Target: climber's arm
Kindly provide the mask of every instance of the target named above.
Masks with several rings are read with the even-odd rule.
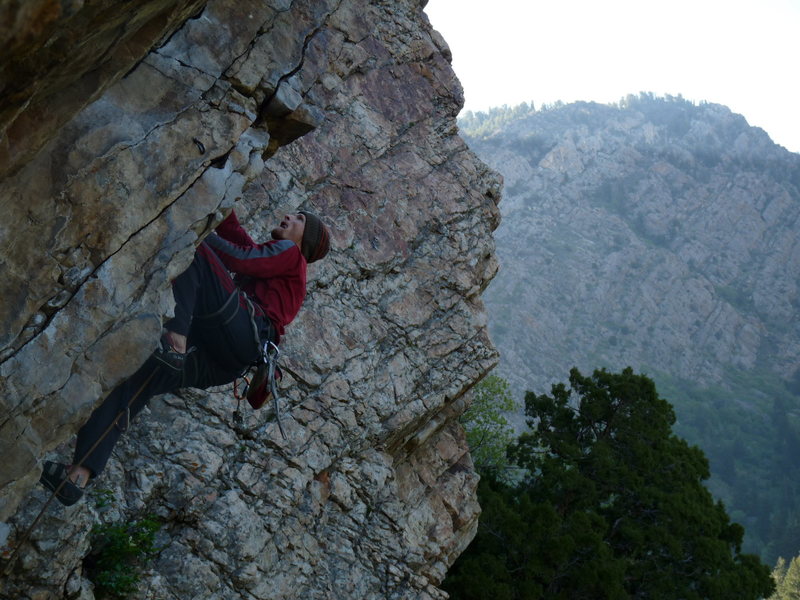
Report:
[[[258,245],[249,235],[240,223],[234,209],[215,229],[216,233],[225,240],[241,246],[256,246]]]
[[[298,246],[290,240],[272,240],[263,244],[245,245],[240,245],[224,239],[220,235],[212,234],[206,238],[206,242],[210,245],[228,269],[237,274],[260,278],[267,278],[279,276],[288,273],[296,273],[300,262],[305,261]]]

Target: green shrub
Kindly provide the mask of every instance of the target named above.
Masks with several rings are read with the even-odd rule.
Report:
[[[152,516],[146,516],[140,520],[127,522],[96,525],[92,532],[92,549],[85,561],[88,576],[95,586],[96,598],[123,599],[136,590],[142,567],[161,550],[155,545],[155,537],[162,525]]]
[[[508,469],[508,462],[506,456],[506,448],[514,439],[514,432],[505,415],[511,413],[516,409],[508,381],[496,375],[488,375],[475,386],[473,401],[470,407],[462,416],[461,421],[465,428],[469,448],[476,467],[479,471],[493,470],[502,472]]]

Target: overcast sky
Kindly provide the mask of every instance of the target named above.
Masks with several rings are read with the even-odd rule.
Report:
[[[615,102],[630,93],[682,94],[687,100],[717,102],[744,116],[750,124],[765,129],[774,141],[797,153],[800,148],[800,0],[570,0],[430,0],[425,9],[434,27],[445,37],[453,53],[453,66],[465,90],[466,110],[483,110],[495,106],[533,102],[537,107],[557,100]]]

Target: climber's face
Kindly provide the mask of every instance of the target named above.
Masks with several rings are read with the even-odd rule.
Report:
[[[305,229],[305,215],[298,213],[296,214],[285,215],[283,219],[278,226],[272,230],[271,235],[273,239],[280,240],[288,240],[292,241],[301,248],[303,236]]]

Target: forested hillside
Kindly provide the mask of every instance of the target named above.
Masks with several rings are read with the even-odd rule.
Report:
[[[745,546],[773,565],[778,556],[793,557],[800,551],[800,481],[791,475],[800,445],[800,296],[797,284],[800,273],[800,156],[772,143],[767,134],[723,106],[641,94],[615,106],[581,103],[536,109],[527,105],[468,115],[459,122],[474,151],[504,176],[503,222],[496,235],[502,270],[485,294],[493,339],[502,352],[500,374],[509,380],[518,398],[526,390],[542,393],[576,366],[587,372],[600,366],[618,371],[628,365],[653,377],[662,395],[676,407],[678,434],[701,447],[711,461],[710,489],[724,502],[734,520],[746,526]]]
[[[763,600],[776,590],[768,568],[753,554],[741,553],[743,527],[731,521],[723,505],[714,499],[704,484],[709,476],[708,461],[701,450],[673,434],[674,410],[657,392],[652,380],[627,368],[618,374],[598,369],[589,377],[572,368],[568,383],[553,385],[550,394],[525,393],[525,411],[530,428],[508,447],[505,464],[475,462],[482,476],[477,494],[483,510],[475,539],[452,567],[443,585],[453,600],[572,599],[610,600],[624,598],[703,600]],[[487,411],[474,412],[496,388],[492,377],[479,384],[475,403],[463,417],[472,451],[476,454],[476,434],[485,429]]]

